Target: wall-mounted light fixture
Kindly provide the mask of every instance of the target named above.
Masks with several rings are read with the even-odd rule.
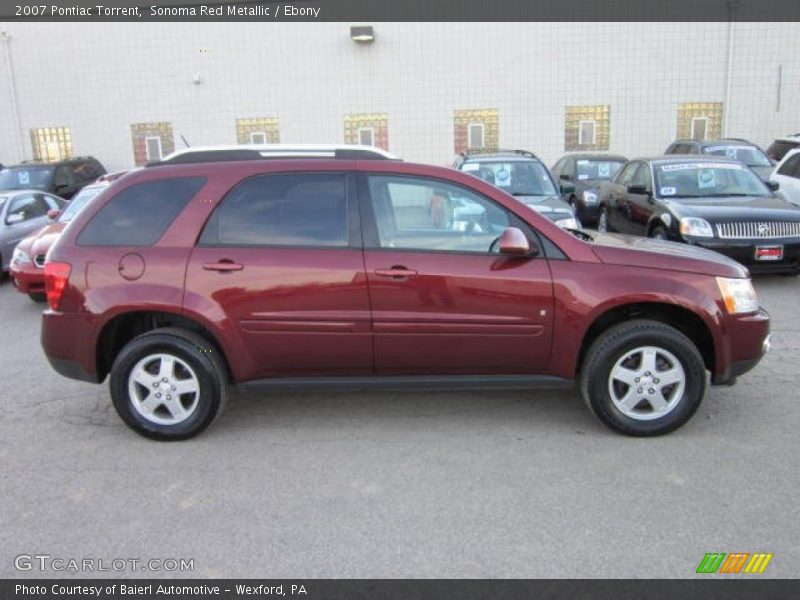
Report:
[[[350,36],[353,41],[357,43],[372,43],[375,39],[375,35],[373,26],[350,26]]]

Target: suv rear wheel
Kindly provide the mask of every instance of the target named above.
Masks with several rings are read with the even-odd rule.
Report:
[[[111,370],[110,389],[115,408],[124,422],[141,435],[157,440],[178,440],[192,437],[203,431],[221,414],[227,398],[226,369],[215,348],[199,335],[181,329],[161,328],[138,336],[125,345],[116,358]]]
[[[661,322],[646,320],[634,320],[617,325],[604,332],[589,348],[581,375],[581,389],[587,405],[602,422],[615,431],[634,436],[653,436],[668,433],[683,425],[699,407],[706,390],[706,373],[702,357],[692,341],[674,328]]]

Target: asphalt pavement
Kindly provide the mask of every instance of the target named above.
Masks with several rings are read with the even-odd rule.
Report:
[[[15,291],[7,280],[0,291],[0,577],[137,577],[390,578],[691,577],[706,552],[767,552],[775,554],[762,577],[793,577],[800,573],[800,391],[800,279],[780,276],[756,279],[760,300],[773,316],[773,351],[734,387],[712,388],[693,420],[672,435],[653,439],[632,439],[610,432],[589,414],[577,392],[323,393],[234,394],[225,415],[201,437],[183,443],[158,443],[141,438],[122,424],[111,405],[107,387],[66,380],[50,369],[39,346],[40,306]],[[66,572],[71,560],[88,559],[110,571]],[[172,560],[192,561],[193,571],[168,570]]]

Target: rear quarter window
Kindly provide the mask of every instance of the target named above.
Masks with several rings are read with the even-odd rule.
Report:
[[[188,177],[156,180],[135,184],[119,192],[96,213],[78,236],[77,244],[87,246],[149,246],[158,241],[177,216],[206,182],[205,177]]]

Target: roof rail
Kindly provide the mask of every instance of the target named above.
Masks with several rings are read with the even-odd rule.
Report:
[[[529,151],[520,149],[504,149],[482,148],[480,149],[470,149],[462,151],[461,154],[464,158],[471,155],[484,154],[509,153],[524,156],[538,160],[538,157],[533,153]]]
[[[159,161],[148,163],[147,167],[170,164],[184,164],[214,162],[255,160],[290,158],[329,158],[349,160],[399,160],[397,157],[383,150],[371,146],[349,145],[302,144],[294,145],[269,144],[257,145],[206,146],[192,147],[175,151]]]
[[[744,138],[732,137],[726,137],[716,141],[718,141],[722,142],[723,141],[735,141],[745,143],[751,145],[755,145],[750,141]]]

